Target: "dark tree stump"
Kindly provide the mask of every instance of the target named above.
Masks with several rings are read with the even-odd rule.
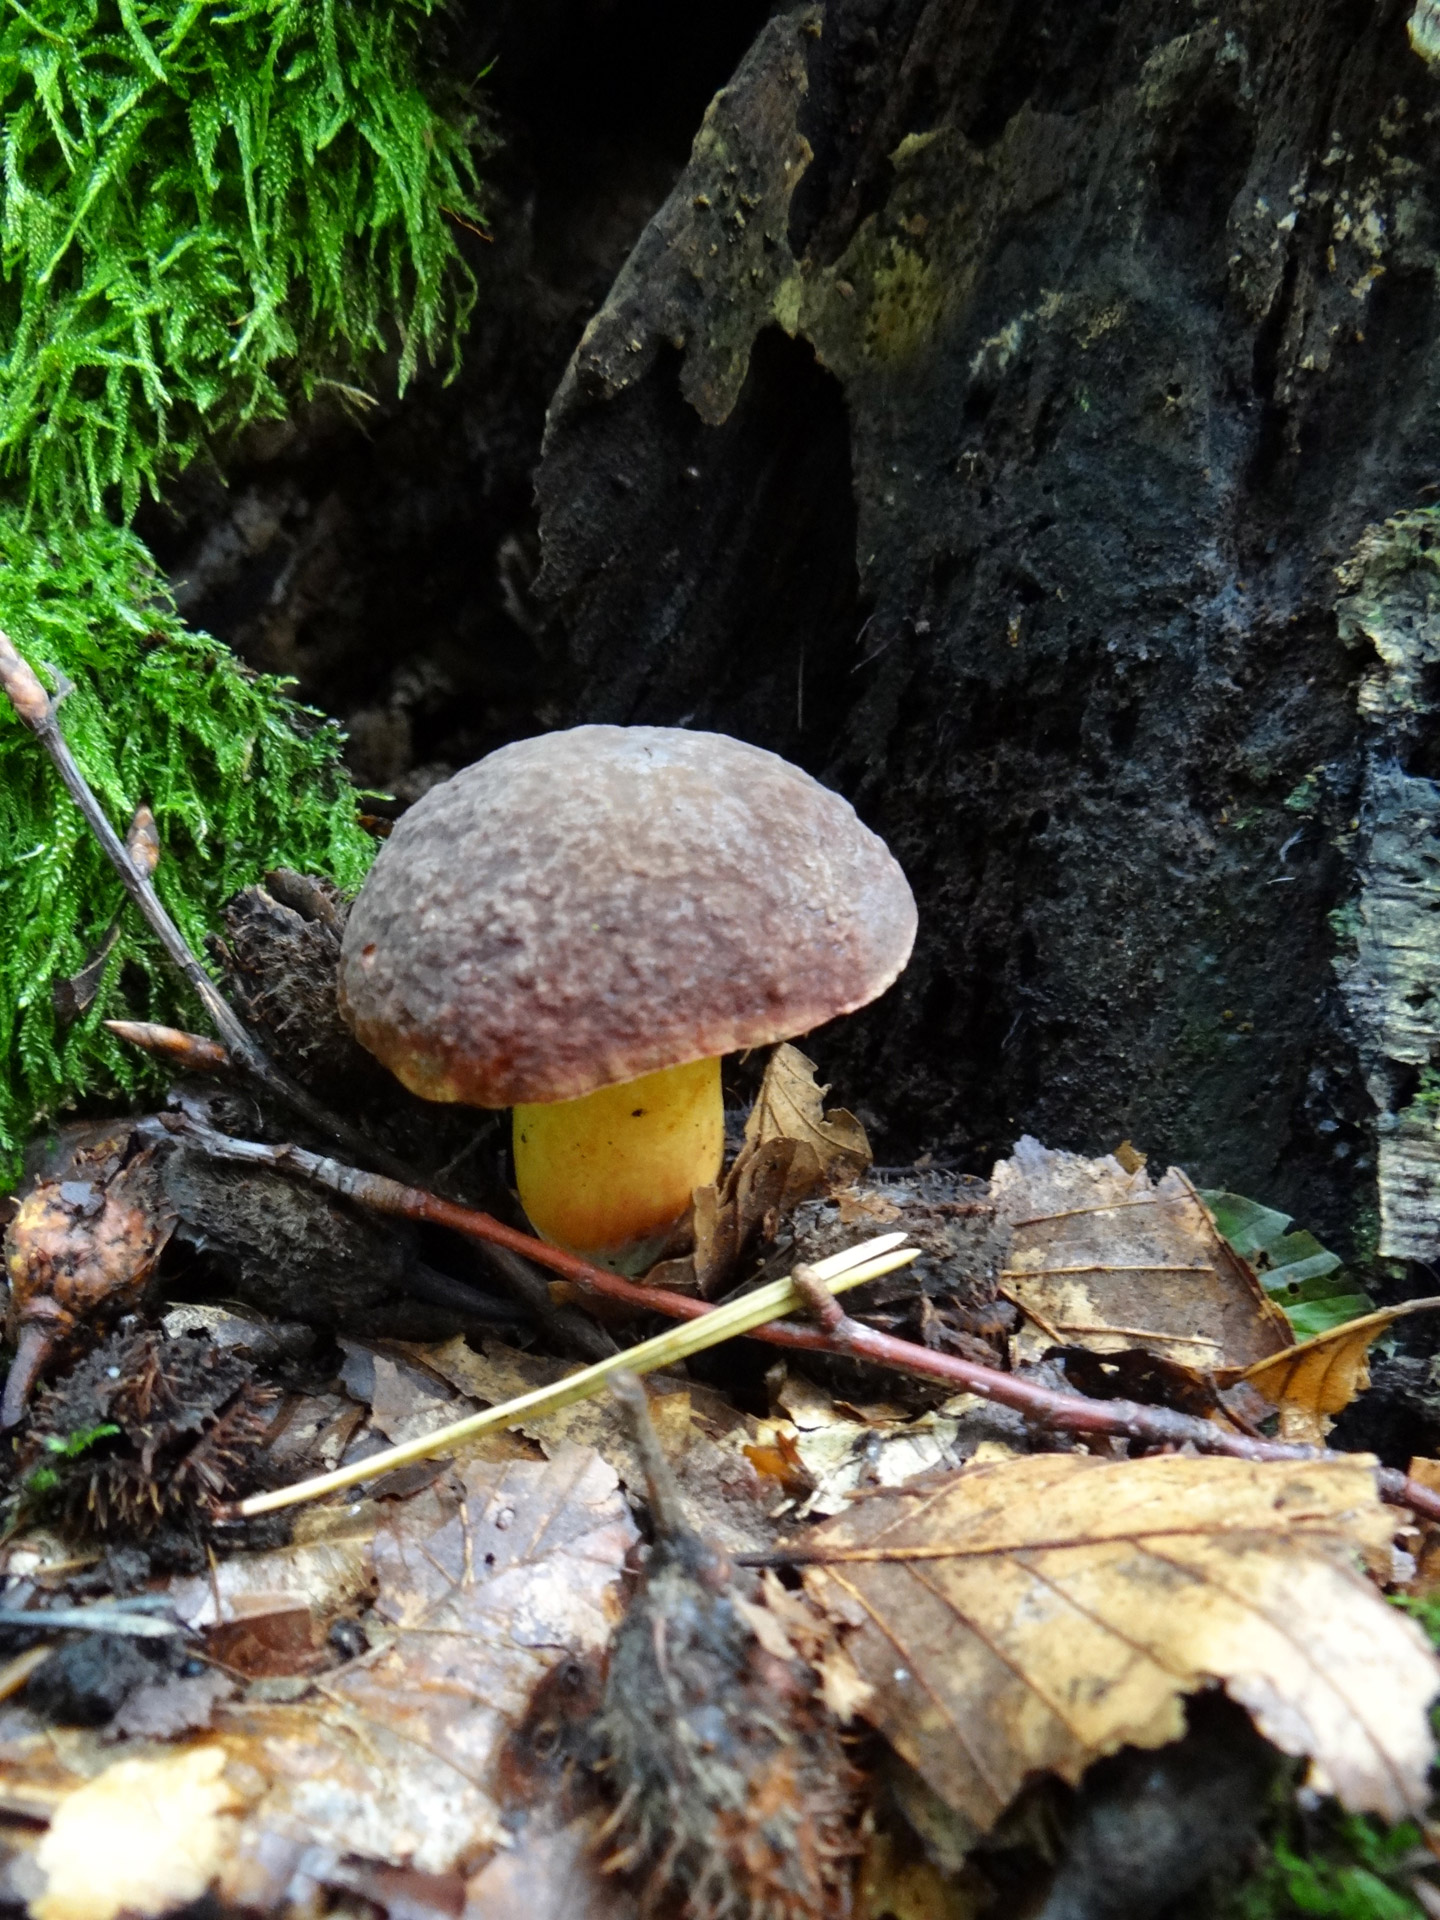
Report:
[[[772,18],[701,128],[691,161],[588,328],[552,406],[538,480],[544,556],[540,587],[570,637],[573,717],[717,726],[780,750],[847,792],[906,864],[921,902],[922,934],[912,969],[881,1005],[822,1039],[823,1066],[888,1120],[891,1155],[928,1144],[980,1167],[1024,1128],[1073,1148],[1135,1143],[1363,1243],[1382,1155],[1385,1251],[1425,1257],[1439,1246],[1430,1065],[1440,968],[1420,903],[1440,901],[1432,835],[1440,630],[1428,511],[1440,478],[1435,292],[1440,93],[1397,0],[1226,0],[1202,8],[1172,0],[834,0]]]

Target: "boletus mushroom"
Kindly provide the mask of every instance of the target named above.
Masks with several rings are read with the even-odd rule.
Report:
[[[801,1034],[876,998],[907,964],[916,926],[915,902],[896,860],[842,798],[774,754],[722,735],[677,729],[588,725],[508,745],[433,789],[399,820],[354,905],[345,933],[339,973],[340,1010],[360,1041],[418,1096],[488,1108],[514,1107],[514,1159],[521,1202],[537,1233],[554,1243],[631,1272],[647,1264],[701,1186],[717,1178],[724,1153],[720,1057]]]

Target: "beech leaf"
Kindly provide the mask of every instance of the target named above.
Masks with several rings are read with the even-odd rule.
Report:
[[[1311,1783],[1351,1808],[1396,1820],[1424,1809],[1433,1743],[1426,1709],[1440,1686],[1440,1666],[1420,1630],[1386,1603],[1356,1566],[1360,1553],[1388,1553],[1394,1522],[1379,1501],[1372,1461],[1364,1456],[1292,1463],[1172,1455],[1117,1461],[1057,1453],[973,1465],[921,1492],[878,1493],[805,1536],[806,1586],[840,1628],[840,1650],[869,1689],[859,1708],[950,1807],[985,1831],[1035,1773],[1051,1770],[1073,1783],[1092,1762],[1124,1745],[1161,1746],[1184,1731],[1184,1695],[1218,1683],[1250,1712],[1261,1732],[1284,1752],[1311,1760]]]
[[[1126,1170],[1114,1156],[1094,1158],[1046,1148],[1027,1135],[993,1171],[990,1191],[1000,1221],[1010,1226],[1014,1238],[1001,1286],[1026,1316],[1015,1342],[1017,1361],[1038,1362],[1050,1347],[1080,1347],[1105,1355],[1139,1347],[1191,1369],[1247,1366],[1290,1345],[1293,1336],[1285,1316],[1266,1294],[1251,1269],[1219,1232],[1194,1186],[1178,1168],[1153,1181],[1143,1163]]]
[[[1297,1340],[1302,1341],[1367,1312],[1374,1304],[1341,1269],[1340,1257],[1326,1250],[1308,1230],[1293,1230],[1291,1216],[1225,1190],[1204,1190],[1201,1195],[1223,1237],[1254,1271],[1268,1294],[1285,1313]]]
[[[1280,1409],[1283,1438],[1321,1443],[1335,1416],[1345,1409],[1358,1392],[1369,1386],[1368,1353],[1372,1342],[1400,1318],[1440,1307],[1440,1298],[1428,1298],[1377,1311],[1338,1326],[1257,1362],[1238,1376]]]

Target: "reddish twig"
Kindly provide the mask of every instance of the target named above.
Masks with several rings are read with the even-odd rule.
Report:
[[[1317,1447],[1254,1438],[1228,1430],[1203,1418],[1123,1400],[1101,1401],[1044,1387],[1003,1372],[884,1333],[852,1319],[821,1284],[801,1268],[795,1281],[811,1293],[819,1325],[773,1322],[746,1336],[792,1350],[847,1356],[930,1380],[1013,1409],[1038,1426],[1079,1434],[1116,1437],[1150,1446],[1177,1447],[1190,1444],[1199,1452],[1256,1460],[1305,1461],[1334,1456]],[[623,1278],[509,1226],[483,1212],[289,1145],[272,1146],[221,1135],[192,1121],[167,1118],[164,1124],[216,1159],[286,1171],[381,1214],[440,1226],[544,1265],[589,1293],[676,1319],[698,1318],[714,1310],[707,1302]],[[1390,1469],[1376,1470],[1383,1499],[1440,1521],[1440,1495]]]

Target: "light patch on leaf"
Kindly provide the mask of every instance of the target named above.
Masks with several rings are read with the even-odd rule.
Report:
[[[119,1760],[59,1806],[36,1852],[36,1865],[46,1877],[45,1891],[31,1905],[33,1920],[113,1920],[123,1912],[160,1916],[203,1896],[220,1871],[233,1843],[238,1795],[223,1777],[228,1755],[221,1746],[209,1744],[158,1757]]]

